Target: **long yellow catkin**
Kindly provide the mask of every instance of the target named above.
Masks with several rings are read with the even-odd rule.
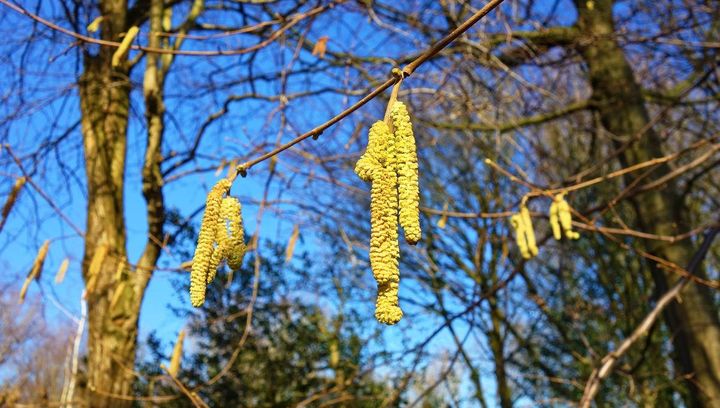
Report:
[[[206,200],[206,206],[201,225],[196,249],[194,255],[191,273],[190,292],[191,305],[199,307],[204,303],[210,262],[214,251],[213,243],[214,243],[218,221],[220,215],[223,195],[229,190],[231,183],[228,179],[222,179],[215,184],[209,193]]]
[[[374,277],[378,284],[378,294],[375,314],[378,321],[385,324],[396,324],[403,315],[398,305],[399,268],[398,221],[397,167],[394,136],[384,121],[379,121],[373,124],[369,132],[368,145],[365,153],[356,164],[355,171],[362,180],[372,181],[371,192],[371,217],[370,262]]]
[[[418,165],[415,138],[408,111],[404,103],[400,102],[394,102],[391,112],[396,143],[399,204],[399,221],[404,231],[406,241],[413,246],[421,239],[421,230],[419,216],[419,200]]]
[[[28,274],[20,292],[19,299],[19,303],[23,303],[28,288],[30,283],[34,280],[39,280],[41,276],[44,263],[48,252],[50,241],[46,240],[41,247],[38,252],[32,266],[31,270]]]
[[[522,206],[520,212],[524,226],[524,232],[527,243],[527,247],[529,252],[531,256],[537,256],[539,251],[536,244],[536,240],[532,223],[532,219],[529,211],[526,206]]]
[[[4,205],[3,206],[2,211],[0,215],[0,230],[1,232],[6,222],[7,218],[13,207],[17,199],[22,188],[26,182],[26,177],[19,177],[16,181],[12,188]]]
[[[572,230],[572,217],[570,207],[566,200],[564,198],[564,194],[560,194],[556,197],[559,220],[565,235],[568,239],[572,239],[574,240],[579,238],[579,233]]]
[[[178,337],[174,346],[173,352],[170,363],[168,368],[168,372],[171,376],[176,377],[179,372],[181,363],[183,348],[183,343],[185,335],[185,330],[181,330],[178,335]]]

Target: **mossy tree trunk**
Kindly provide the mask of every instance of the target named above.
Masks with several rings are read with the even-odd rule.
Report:
[[[604,128],[611,133],[617,148],[636,137],[620,158],[623,166],[640,163],[663,155],[661,138],[653,131],[647,110],[642,99],[641,89],[621,48],[616,41],[613,17],[613,0],[596,0],[592,2],[576,0],[579,16],[578,21],[580,52],[586,64],[596,106]],[[680,376],[687,376],[689,391],[684,397],[689,406],[720,407],[720,324],[711,291],[706,287],[691,283],[682,293],[682,302],[674,302],[666,309],[665,320],[672,334],[676,372]],[[638,225],[645,231],[660,235],[674,235],[688,230],[684,215],[687,210],[679,189],[670,181],[663,188],[649,191],[634,198]],[[673,244],[651,241],[647,242],[647,251],[685,267],[695,251],[689,239]],[[678,274],[659,269],[655,264],[650,264],[658,294],[664,293],[679,278]],[[670,169],[665,165],[658,167],[657,174],[667,173]]]

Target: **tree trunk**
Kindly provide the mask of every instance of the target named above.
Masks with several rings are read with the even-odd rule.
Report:
[[[638,137],[620,158],[624,167],[662,156],[662,140],[652,129],[641,91],[623,51],[616,42],[612,11],[614,0],[596,0],[592,2],[576,0],[579,16],[577,26],[580,32],[580,52],[587,66],[595,102],[604,128],[611,133],[618,147],[633,138]],[[712,295],[707,287],[691,284],[683,291],[682,302],[671,303],[664,316],[673,338],[675,368],[678,376],[687,376],[689,392],[684,396],[688,406],[709,407],[720,407],[720,323]],[[646,231],[661,235],[673,235],[688,230],[682,213],[686,210],[678,188],[670,182],[663,188],[646,192],[634,199],[638,225]],[[646,245],[648,251],[684,267],[694,253],[690,239],[672,244],[649,240]],[[653,277],[659,294],[664,293],[680,277],[675,273],[661,270],[652,262]],[[666,173],[670,170],[666,164],[657,168],[657,175]],[[632,176],[625,181],[632,182]]]
[[[126,229],[124,217],[124,190],[128,117],[130,98],[129,64],[126,57],[114,68],[111,63],[115,47],[100,47],[97,55],[84,54],[84,71],[79,81],[83,136],[88,192],[87,225],[83,266],[89,322],[87,404],[92,407],[122,407],[131,405],[134,365],[136,349],[138,318],[144,292],[160,252],[164,211],[161,188],[162,180],[159,176],[161,126],[148,126],[156,136],[148,139],[148,150],[143,171],[143,192],[147,202],[149,235],[146,247],[135,269],[128,265],[126,247]],[[127,32],[127,3],[123,0],[106,0],[100,2],[100,10],[103,16],[102,39],[120,41],[122,33]],[[163,111],[161,106],[152,113]]]

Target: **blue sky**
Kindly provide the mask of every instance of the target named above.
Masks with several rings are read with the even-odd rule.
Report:
[[[54,292],[65,307],[77,315],[83,286],[80,271],[82,241],[33,190],[27,188],[12,213],[0,239],[0,265],[8,272],[0,279],[15,281],[19,287],[44,239],[53,239],[41,282],[45,288]],[[18,43],[9,42],[2,53],[16,65],[23,60],[36,61],[37,71],[27,75],[24,94],[39,99],[47,97],[51,100],[36,111],[27,112],[4,129],[3,137],[19,155],[31,152],[41,135],[59,133],[79,119],[78,100],[73,84],[80,72],[76,49],[63,53],[73,40],[44,30],[52,38],[25,54],[17,50],[25,38],[3,32]],[[202,158],[197,161],[200,168],[215,168],[221,160],[246,155],[250,147],[262,142],[286,141],[331,117],[358,97],[324,93],[311,99],[291,100],[287,108],[288,124],[280,128],[280,114],[272,114],[278,103],[248,100],[229,105],[230,112],[224,119],[210,127],[201,146]],[[252,87],[246,83],[234,84],[226,89],[204,94],[203,86],[211,80],[221,83],[244,79],[246,57],[218,57],[207,61],[180,57],[168,79],[167,118],[164,153],[186,146],[207,116],[220,109],[227,95],[251,92],[276,96],[281,90],[277,81],[256,80]],[[332,50],[350,49],[360,54],[390,56],[407,55],[425,46],[421,39],[391,35],[368,24],[366,19],[353,14],[341,15],[335,13],[330,17],[319,17],[308,37],[314,40],[325,34],[331,38],[328,47]],[[60,147],[57,157],[53,154],[40,164],[39,177],[43,188],[78,226],[84,229],[85,209],[79,129],[75,129]],[[139,172],[144,146],[141,90],[133,89],[133,112],[129,131],[128,170],[125,199],[129,260],[136,261],[145,243],[145,204],[141,194]],[[176,291],[173,280],[187,280],[187,275],[160,270],[156,272],[147,290],[140,318],[140,341],[153,332],[170,347],[184,321],[176,317],[169,307],[188,307],[188,296]],[[209,170],[171,182],[164,189],[167,206],[188,215],[204,202],[206,190],[220,178]],[[350,138],[356,124],[382,114],[383,106],[371,104],[323,135],[318,145],[308,139],[300,148],[312,153],[339,151]],[[299,75],[288,80],[288,93],[326,88],[355,89],[367,86],[365,78],[343,76],[343,69],[333,69],[326,75]],[[251,202],[260,198],[267,173],[267,164],[262,164],[251,170],[249,176],[236,182],[232,192],[243,198],[246,232],[252,234],[255,230],[256,205]],[[269,211],[262,222],[261,238],[286,243],[294,223],[310,223],[292,206],[287,206],[282,214]],[[292,46],[279,43],[260,53],[252,66],[254,75],[275,74],[279,68],[286,65],[295,50]],[[385,329],[390,348],[400,349],[403,337],[424,336],[435,327],[434,322],[418,320]],[[7,117],[19,102],[13,65],[5,65],[1,84],[8,92],[8,102],[0,111],[0,117]],[[247,46],[255,40],[251,37],[241,36],[215,43],[186,42],[185,49]],[[0,18],[4,26],[31,33],[31,22],[8,11]],[[310,228],[304,228],[296,250],[322,251],[315,248],[319,239]],[[0,183],[0,192],[6,192],[19,172],[15,166],[5,165]],[[52,282],[58,265],[67,256],[72,260],[64,282],[57,286]],[[46,305],[48,320],[63,326],[71,324],[49,301]],[[53,20],[61,14],[54,1],[43,1],[38,13]],[[188,259],[166,254],[160,260],[159,267],[174,267]],[[367,67],[374,78],[383,79],[391,66]],[[302,50],[302,67],[324,63]],[[137,87],[141,84],[143,66],[141,62],[133,71],[132,80]],[[446,334],[433,340],[438,348],[450,341]],[[38,287],[33,283],[27,297],[41,296]],[[73,174],[60,172],[61,164],[77,171]],[[566,12],[560,15],[569,22],[575,17]],[[279,184],[273,186],[272,200],[279,191]],[[370,304],[367,308],[368,319],[374,321]],[[420,70],[430,72],[434,67],[429,63]],[[184,12],[179,7],[175,12],[176,21]],[[482,380],[491,389],[492,376]],[[342,174],[340,180],[349,180],[353,174]],[[401,290],[411,292],[414,285],[408,284]],[[302,188],[302,182],[294,181],[293,188]],[[465,329],[458,323],[458,332],[464,336]],[[370,283],[370,273],[367,269],[364,280]],[[444,27],[445,22],[437,18],[438,27]],[[281,156],[280,166],[285,170],[285,159]],[[4,151],[0,158],[6,164],[7,157]],[[547,2],[539,2],[536,7],[545,7]]]

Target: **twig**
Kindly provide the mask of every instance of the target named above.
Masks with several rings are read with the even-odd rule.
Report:
[[[653,326],[658,317],[669,304],[678,297],[681,292],[691,281],[688,277],[682,277],[671,289],[662,296],[654,308],[628,338],[623,341],[617,349],[609,353],[601,360],[602,364],[599,368],[594,369],[586,384],[582,398],[579,404],[579,408],[589,408],[594,398],[598,393],[601,381],[611,374],[617,362],[630,348],[634,343],[647,334],[648,330]],[[714,239],[720,231],[720,227],[714,226],[707,231],[700,249],[695,253],[689,264],[687,269],[690,274],[694,274],[705,257]]]
[[[169,371],[167,367],[163,364],[161,367],[172,381],[176,387],[180,389],[182,393],[186,395],[193,405],[198,408],[209,408],[207,404],[195,393],[190,391],[187,387],[172,374]]]
[[[129,49],[139,50],[149,53],[208,57],[213,56],[230,56],[246,54],[263,48],[273,42],[288,30],[304,19],[315,16],[324,11],[332,8],[336,5],[346,0],[339,0],[327,5],[317,7],[306,12],[295,15],[288,19],[288,23],[274,32],[266,39],[256,44],[246,48],[227,50],[217,50],[213,51],[205,50],[180,50],[172,48],[163,48],[149,47],[137,45],[131,45]],[[25,16],[51,29],[72,37],[82,42],[95,44],[108,47],[120,47],[120,42],[98,39],[78,33],[60,26],[39,16],[34,14],[27,10],[6,0],[0,0],[1,4],[20,14]]]
[[[237,166],[238,173],[244,177],[250,168],[274,156],[311,137],[318,138],[325,130],[351,114],[378,96],[404,78],[409,76],[422,64],[437,54],[449,44],[456,39],[491,11],[501,4],[505,0],[492,0],[483,7],[467,20],[408,64],[401,70],[403,75],[395,75],[393,72],[388,79],[363,98],[334,117],[324,123],[278,147],[256,158],[241,164]],[[6,0],[0,0],[1,3]]]

